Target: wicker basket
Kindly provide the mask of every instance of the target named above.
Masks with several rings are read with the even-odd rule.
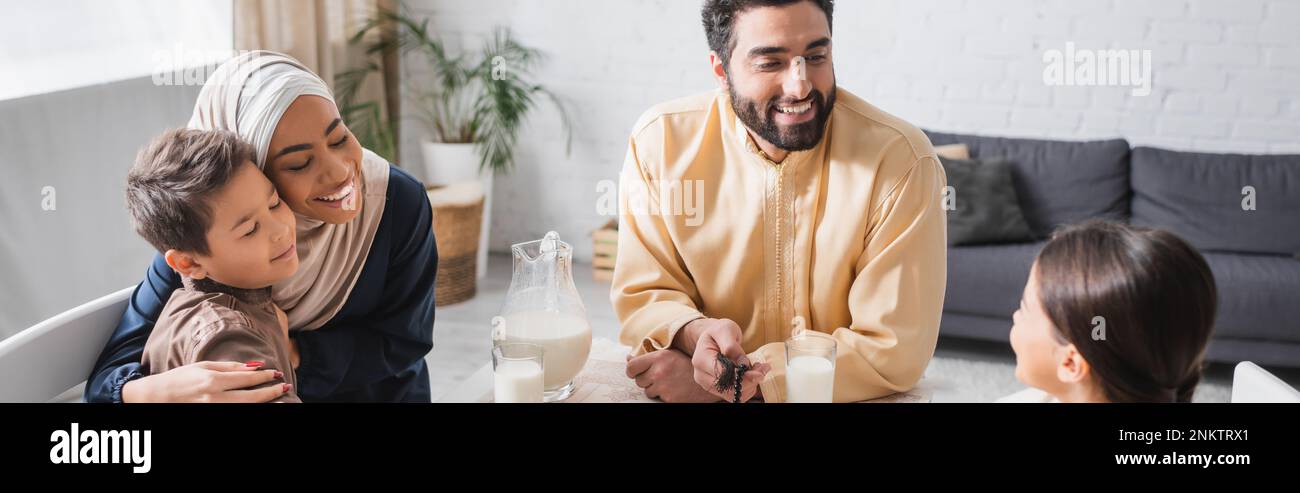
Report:
[[[476,263],[484,205],[484,196],[481,185],[472,183],[428,187],[427,191],[433,213],[433,227],[439,256],[435,288],[435,306],[441,306],[458,303],[473,298],[476,293]]]
[[[616,257],[618,245],[618,220],[611,220],[602,227],[592,233],[593,245],[593,256],[592,260],[593,270],[593,279],[600,281],[611,281],[616,262]]]

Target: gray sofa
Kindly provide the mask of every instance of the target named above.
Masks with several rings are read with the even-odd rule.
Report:
[[[1026,221],[1040,242],[949,247],[948,282],[940,335],[1007,342],[1012,314],[1017,307],[1035,255],[1055,227],[1097,217],[1168,229],[1184,238],[1203,253],[1215,276],[1219,294],[1218,321],[1208,352],[1210,361],[1230,363],[1247,360],[1266,365],[1300,368],[1300,155],[1260,156],[1179,152],[1145,147],[1131,148],[1125,140],[1074,142],[1006,138],[927,132],[934,145],[965,143],[974,159],[1005,159],[1012,162],[1012,177]],[[1242,210],[1244,186],[1254,187],[1255,210]]]

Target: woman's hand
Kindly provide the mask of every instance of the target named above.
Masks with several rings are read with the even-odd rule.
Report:
[[[255,389],[250,388],[284,378],[280,371],[261,371],[262,362],[251,362],[245,363],[204,361],[175,368],[160,374],[152,375],[127,382],[122,388],[122,400],[126,403],[150,402],[223,403],[257,403],[268,402],[288,392],[288,385],[273,385]]]

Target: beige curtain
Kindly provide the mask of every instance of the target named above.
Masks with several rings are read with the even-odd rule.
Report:
[[[396,0],[234,0],[234,12],[235,50],[265,49],[285,53],[297,59],[320,76],[334,90],[334,75],[345,70],[362,66],[367,60],[362,46],[348,46],[347,40],[379,9],[397,10]],[[388,120],[396,137],[398,119],[390,115],[399,115],[400,96],[398,74],[398,63],[401,57],[395,52],[383,54],[380,73],[373,76],[362,86],[358,95],[358,100],[382,102],[383,118]],[[391,33],[394,28],[390,25],[385,33]]]

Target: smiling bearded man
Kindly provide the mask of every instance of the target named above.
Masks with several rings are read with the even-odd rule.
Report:
[[[832,335],[836,343],[833,401],[860,401],[910,389],[919,380],[935,349],[946,280],[946,218],[940,204],[946,178],[927,137],[918,129],[836,86],[831,39],[833,0],[705,0],[703,22],[711,51],[709,59],[720,90],[659,105],[646,112],[634,127],[621,177],[623,197],[645,197],[649,208],[624,207],[620,214],[619,243],[611,298],[622,325],[620,341],[633,347],[626,371],[649,396],[670,402],[733,401],[733,391],[712,386],[720,374],[719,354],[753,369],[743,375],[739,400],[786,401],[784,340],[790,337],[796,316],[811,330]],[[668,212],[673,198],[659,195],[664,183],[703,186],[702,220]]]

